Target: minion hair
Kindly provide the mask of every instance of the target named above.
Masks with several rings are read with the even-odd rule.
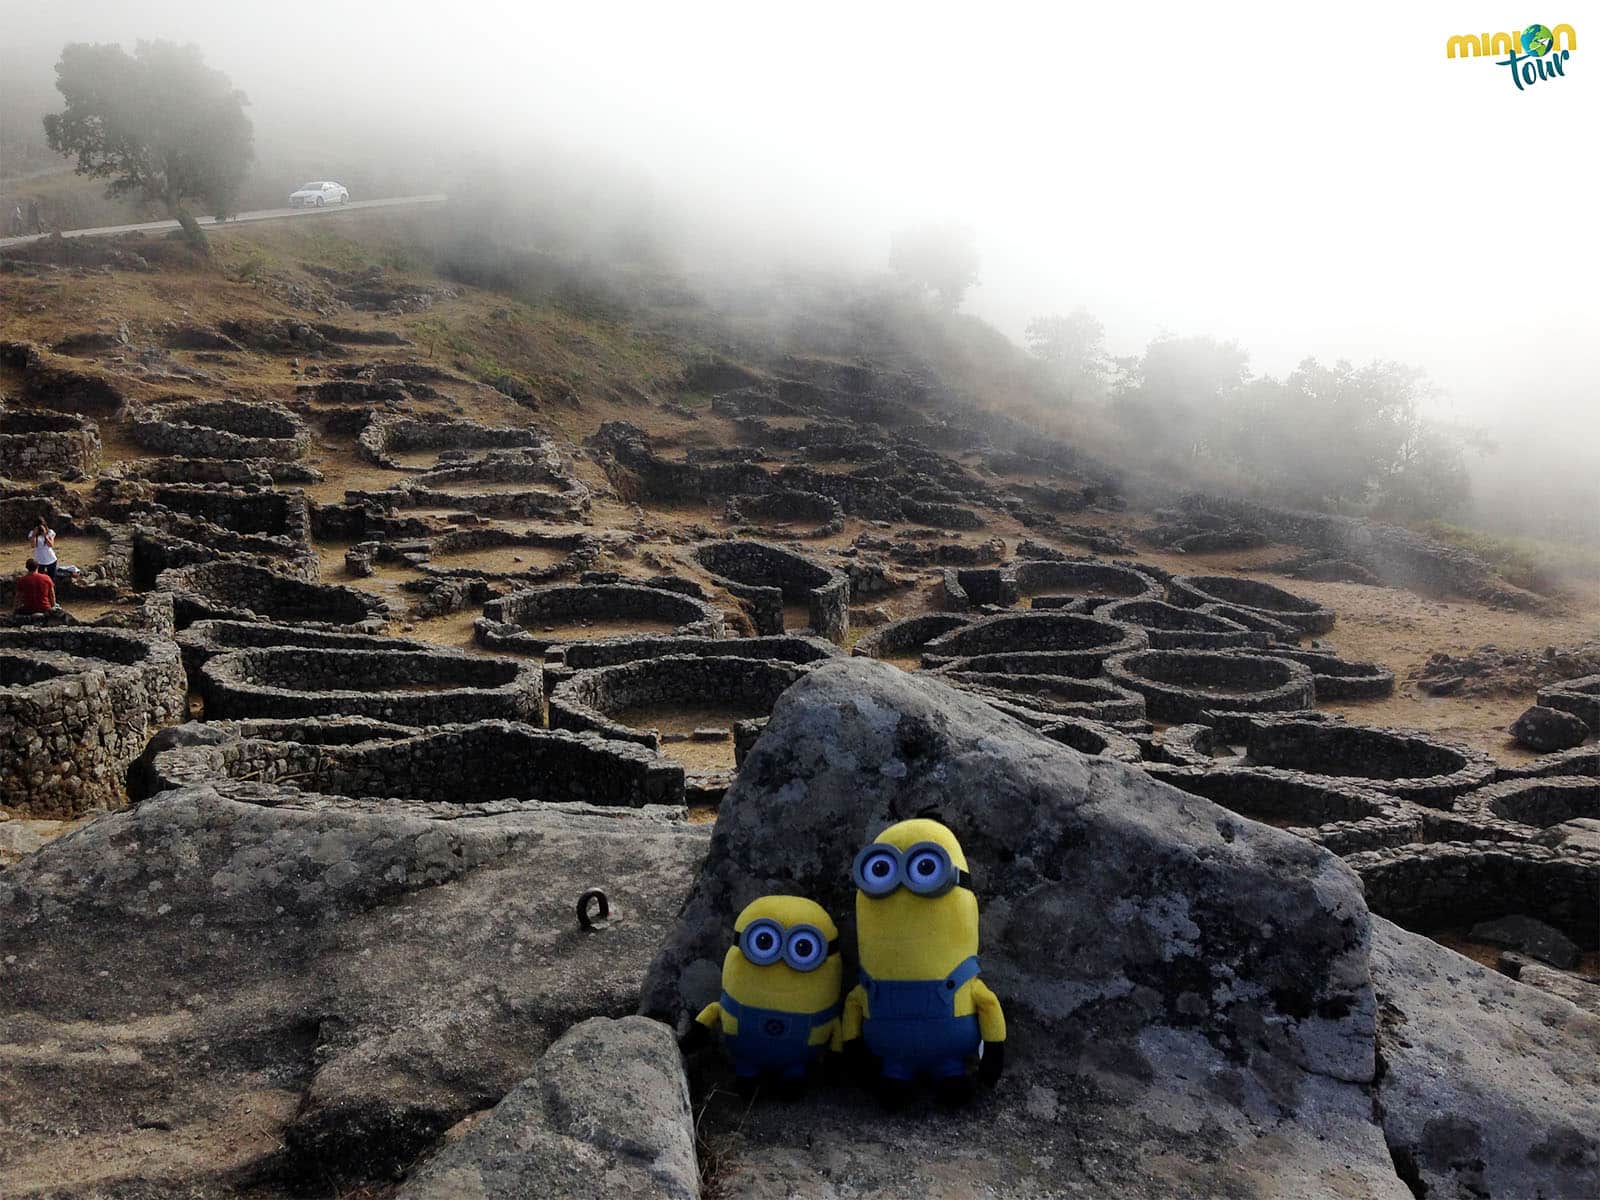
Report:
[[[915,815],[917,819],[928,819],[936,821],[942,824],[947,824],[944,819],[942,812],[937,805],[928,805],[919,810]]]

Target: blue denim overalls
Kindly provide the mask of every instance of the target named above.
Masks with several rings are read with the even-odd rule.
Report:
[[[953,1000],[958,989],[981,973],[976,956],[965,959],[943,980],[874,980],[863,970],[859,977],[868,997],[868,1014],[863,1023],[863,1036],[868,1048],[882,1060],[882,1074],[887,1079],[910,1080],[922,1073],[939,1079],[964,1075],[968,1058],[977,1055],[981,1039],[976,1013],[956,1018]]]
[[[738,1033],[724,1038],[724,1045],[733,1060],[736,1074],[741,1077],[751,1077],[766,1071],[791,1079],[803,1077],[808,1066],[824,1048],[825,1044],[810,1045],[812,1031],[840,1015],[838,1003],[816,1013],[792,1013],[741,1004],[723,991],[719,1002],[723,1012],[738,1021]]]

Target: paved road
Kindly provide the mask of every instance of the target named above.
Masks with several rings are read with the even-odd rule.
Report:
[[[285,219],[321,219],[344,213],[384,208],[441,204],[448,199],[443,193],[362,201],[353,201],[347,204],[320,208],[286,208],[262,210],[239,214],[222,224],[209,217],[200,218],[199,223],[204,227],[226,230],[238,224]],[[179,228],[175,219],[136,224],[63,231],[62,237],[106,236],[132,232],[169,230]],[[0,248],[30,243],[50,234],[0,238]]]

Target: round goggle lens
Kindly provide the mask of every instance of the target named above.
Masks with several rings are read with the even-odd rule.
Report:
[[[947,891],[954,886],[957,874],[949,854],[944,848],[933,843],[922,843],[909,848],[902,861],[906,887],[914,893],[923,896],[935,896]]]
[[[774,964],[783,956],[784,941],[782,928],[775,921],[763,919],[751,923],[740,935],[740,949],[747,960],[756,965],[762,966]]]
[[[901,862],[899,851],[893,847],[881,844],[871,844],[858,853],[852,868],[852,878],[856,887],[870,896],[886,896],[900,884]]]
[[[822,965],[828,955],[828,941],[819,929],[809,925],[799,925],[790,930],[785,941],[783,956],[785,962],[796,971],[808,972]]]

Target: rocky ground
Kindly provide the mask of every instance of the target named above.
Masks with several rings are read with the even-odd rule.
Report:
[[[1594,587],[1529,594],[1469,555],[1405,531],[1238,504],[1124,474],[995,403],[1018,378],[938,342],[875,341],[829,296],[781,335],[733,301],[670,293],[622,312],[588,299],[511,299],[425,270],[405,220],[358,217],[343,236],[266,227],[221,234],[209,268],[160,238],[37,249],[0,265],[0,520],[18,536],[42,513],[60,532],[65,620],[0,629],[0,1094],[0,1196],[818,1197],[1130,1195],[1572,1197],[1600,1194],[1600,859]],[[885,1113],[841,1068],[793,1103],[738,1097],[714,1049],[680,1057],[674,1033],[715,993],[733,915],[764,891],[800,892],[825,904],[855,955],[850,858],[881,827],[932,804],[962,837],[983,909],[983,969],[1012,1026],[1005,1077],[966,1108]],[[1140,623],[1101,610],[1132,595],[1158,604]],[[610,913],[588,929],[578,897],[602,888]],[[1069,561],[1125,568],[1076,584]],[[940,634],[984,648],[943,654]]]

